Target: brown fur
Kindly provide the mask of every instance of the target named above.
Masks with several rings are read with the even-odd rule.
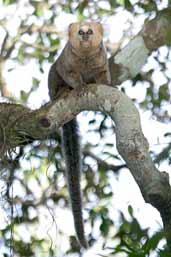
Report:
[[[49,92],[52,99],[56,98],[59,93],[59,91],[64,90],[64,87],[77,88],[89,83],[101,83],[110,85],[111,81],[106,53],[102,40],[103,38],[103,29],[101,24],[96,22],[80,22],[70,24],[68,32],[69,39],[66,45],[61,54],[54,64],[51,67],[49,74]],[[93,34],[89,36],[88,40],[83,40],[82,36],[78,34],[78,33],[81,28],[84,32],[88,31],[89,27],[93,32]]]
[[[96,22],[85,22],[81,23],[77,22],[70,25],[68,31],[69,40],[68,41],[60,56],[52,66],[49,72],[48,83],[50,99],[53,100],[63,94],[66,90],[71,89],[79,88],[89,83],[97,83],[110,84],[111,82],[106,52],[102,42],[103,36],[103,29],[101,24]],[[85,248],[88,246],[84,235],[84,225],[82,215],[82,205],[80,183],[80,177],[81,163],[79,139],[79,134],[77,130],[77,124],[75,119],[74,119],[63,126],[63,149],[66,166],[66,172],[68,183],[75,226],[77,236],[81,246]]]

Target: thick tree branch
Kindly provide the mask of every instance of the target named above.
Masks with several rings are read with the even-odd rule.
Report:
[[[117,89],[103,85],[97,85],[93,84],[81,89],[80,91],[74,90],[64,97],[44,106],[37,110],[32,111],[19,105],[7,104],[0,104],[0,112],[1,128],[0,132],[1,146],[1,153],[11,147],[15,147],[25,142],[30,138],[37,139],[43,139],[48,137],[54,130],[70,120],[81,111],[86,110],[102,111],[111,117],[115,123],[116,129],[116,139],[118,151],[124,159],[133,176],[138,184],[146,202],[150,203],[159,210],[168,236],[167,238],[169,247],[171,248],[171,188],[169,184],[169,178],[166,172],[159,172],[153,163],[148,151],[148,144],[142,132],[139,115],[137,110],[131,100],[125,95]],[[77,99],[77,104],[75,104],[75,99]]]
[[[134,78],[141,70],[144,65],[145,64],[150,53],[158,48],[163,45],[171,45],[171,8],[167,8],[157,13],[156,17],[152,20],[146,22],[143,28],[138,35],[133,38],[126,47],[120,50],[117,54],[113,56],[109,59],[113,85],[119,84],[128,79]]]

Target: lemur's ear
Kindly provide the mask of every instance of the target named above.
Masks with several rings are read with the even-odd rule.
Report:
[[[75,31],[79,23],[77,22],[73,22],[75,23],[71,23],[68,27],[68,36],[71,37],[69,36],[73,33],[74,29]]]
[[[68,27],[68,31],[69,31],[74,23],[70,23]]]
[[[100,31],[99,32],[103,37],[103,31],[104,33],[103,28],[103,27],[101,23],[99,22],[92,22],[93,26],[98,30],[96,31]]]
[[[70,36],[72,28],[72,27],[74,23],[70,23],[72,24],[69,24],[68,29],[68,36]]]

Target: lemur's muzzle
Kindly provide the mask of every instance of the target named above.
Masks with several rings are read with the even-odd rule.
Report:
[[[89,34],[88,33],[84,33],[82,36],[82,39],[86,41],[89,39]]]

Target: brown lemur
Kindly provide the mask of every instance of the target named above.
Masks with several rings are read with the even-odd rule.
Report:
[[[103,42],[103,26],[98,22],[77,22],[69,25],[68,32],[68,36],[69,38],[67,43],[61,54],[49,70],[48,83],[50,99],[53,100],[57,98],[67,89],[75,90],[89,83],[105,84],[110,85],[111,81],[107,57]],[[62,127],[62,131],[63,151],[66,164],[66,173],[69,190],[72,209],[77,237],[79,242],[82,247],[87,248],[87,244],[84,233],[84,227],[82,213],[82,201],[80,185],[81,157],[80,142],[76,117]],[[77,98],[74,102],[77,103]]]

